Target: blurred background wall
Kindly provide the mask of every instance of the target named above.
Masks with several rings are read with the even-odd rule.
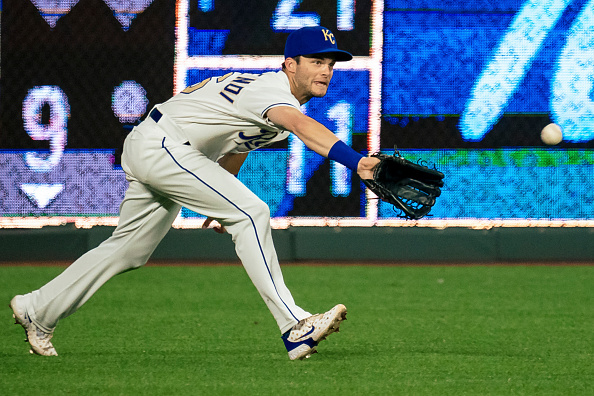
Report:
[[[327,97],[313,98],[302,110],[325,125],[359,152],[394,152],[394,145],[407,159],[423,159],[446,173],[444,192],[428,217],[415,222],[402,220],[394,209],[368,195],[357,177],[305,148],[299,140],[292,139],[252,152],[238,177],[270,206],[279,255],[288,260],[322,259],[496,261],[535,260],[592,260],[594,216],[594,0],[485,0],[470,2],[423,0],[242,1],[234,0],[134,0],[125,2],[105,0],[4,0],[1,5],[0,112],[0,248],[2,260],[54,257],[70,260],[107,237],[117,222],[118,207],[127,186],[119,157],[124,137],[153,107],[187,86],[233,70],[255,73],[280,70],[285,39],[293,29],[318,23],[334,31],[339,47],[354,53],[355,60],[337,66]],[[197,229],[203,218],[184,208],[170,233],[155,254],[155,258],[192,259],[235,259],[231,242]],[[541,141],[540,130],[552,122],[562,127],[564,141],[551,147]]]

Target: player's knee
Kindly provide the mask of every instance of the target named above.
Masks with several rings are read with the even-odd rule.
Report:
[[[227,217],[221,219],[228,232],[232,234],[245,227],[251,227],[270,223],[270,210],[267,204],[254,195],[252,196],[245,197],[246,199],[227,213]]]
[[[121,264],[124,268],[124,272],[141,268],[143,266],[147,263],[153,251],[148,249],[144,250],[139,246],[137,246],[136,249],[131,249],[127,251],[124,256],[126,258],[121,260]]]
[[[253,198],[247,200],[240,205],[237,210],[229,219],[230,223],[243,222],[249,222],[268,221],[269,223],[270,217],[270,210],[268,206],[265,202],[254,196]]]
[[[268,205],[263,201],[258,198],[257,199],[253,199],[250,203],[249,207],[246,208],[246,211],[252,216],[260,218],[270,218],[270,209]]]
[[[128,267],[126,270],[126,271],[138,269],[145,265],[147,261],[148,260],[134,260],[136,261],[131,261],[128,263]]]

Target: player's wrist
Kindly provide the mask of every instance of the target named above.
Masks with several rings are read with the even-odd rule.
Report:
[[[380,161],[378,158],[372,157],[364,157],[359,161],[357,172],[362,179],[373,179],[374,172],[376,167]]]
[[[328,154],[328,158],[337,162],[341,164],[354,171],[357,171],[358,169],[359,162],[364,156],[357,152],[342,141],[338,140],[331,148]]]

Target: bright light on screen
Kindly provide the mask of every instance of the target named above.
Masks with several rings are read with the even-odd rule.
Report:
[[[445,0],[339,0],[315,3],[298,0],[279,0],[267,9],[259,2],[178,0],[174,3],[148,0],[88,2],[82,1],[4,0],[2,17],[3,31],[0,115],[2,126],[0,145],[0,227],[34,227],[72,222],[81,227],[117,223],[118,208],[126,188],[125,176],[119,165],[118,150],[127,132],[155,105],[192,84],[233,71],[257,73],[280,70],[285,37],[295,29],[320,23],[333,31],[340,46],[356,55],[351,62],[337,63],[329,93],[304,105],[302,111],[322,123],[358,152],[393,152],[395,145],[406,158],[427,160],[446,174],[444,190],[430,216],[418,221],[403,221],[391,207],[370,197],[353,172],[310,151],[297,138],[251,153],[238,177],[271,207],[273,228],[304,225],[469,227],[516,226],[594,226],[594,36],[594,0],[509,0],[464,2]],[[546,146],[538,137],[543,126],[553,122],[562,127],[564,140],[558,146]],[[201,216],[184,208],[174,227],[200,227]]]

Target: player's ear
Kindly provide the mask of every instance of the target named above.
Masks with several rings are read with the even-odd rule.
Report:
[[[290,58],[286,58],[284,63],[286,70],[292,73],[294,73],[296,72],[297,62],[294,58],[288,57]]]

